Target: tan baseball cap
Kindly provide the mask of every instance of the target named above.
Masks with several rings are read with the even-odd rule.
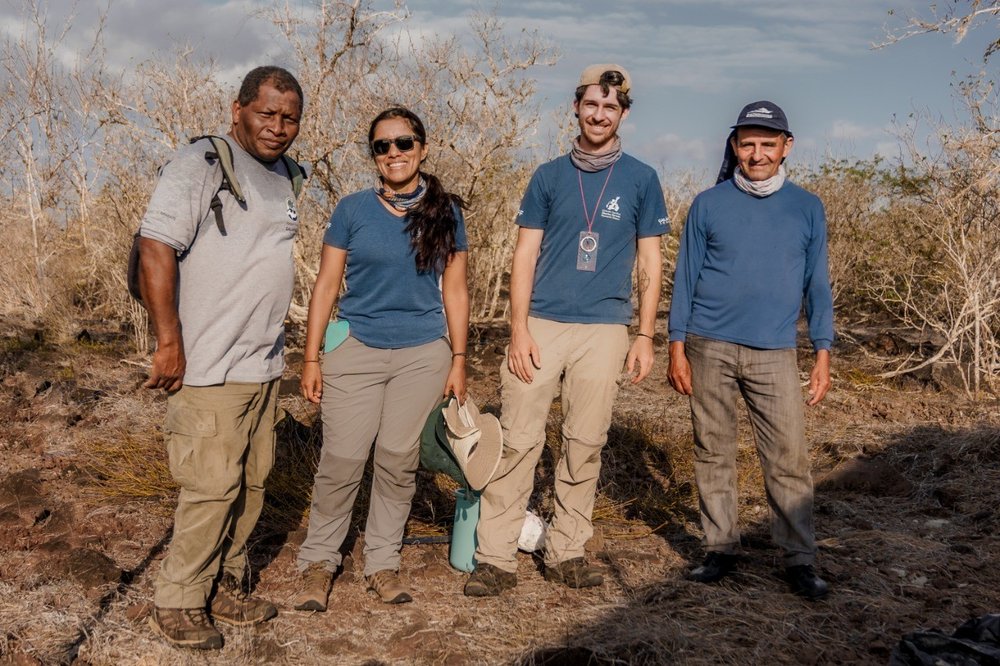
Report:
[[[616,71],[620,73],[624,79],[623,83],[619,86],[620,91],[627,94],[631,88],[631,79],[627,71],[619,65],[615,64],[593,64],[584,69],[580,77],[579,86],[594,85],[600,84],[600,79],[603,73],[609,71]]]

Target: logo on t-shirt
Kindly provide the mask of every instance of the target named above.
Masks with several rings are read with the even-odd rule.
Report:
[[[601,217],[617,221],[621,219],[619,203],[620,196],[617,196],[609,201],[601,212]]]
[[[286,198],[286,206],[288,218],[293,222],[297,222],[298,218],[297,212],[294,199],[290,198]]]

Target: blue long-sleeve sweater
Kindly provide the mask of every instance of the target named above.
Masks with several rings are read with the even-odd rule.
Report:
[[[739,190],[730,179],[698,195],[690,207],[677,261],[669,322],[670,341],[684,341],[687,333],[762,349],[794,348],[796,344],[796,323],[804,299],[813,348],[817,350],[830,348],[834,337],[832,299],[827,262],[827,236],[824,209],[818,197],[789,182],[772,195],[760,199]]]

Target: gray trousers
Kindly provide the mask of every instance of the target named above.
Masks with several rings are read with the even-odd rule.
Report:
[[[813,523],[813,489],[805,432],[802,394],[794,349],[765,350],[689,335],[685,343],[685,353],[692,370],[691,408],[695,443],[695,475],[700,497],[701,518],[707,551],[733,552],[740,542],[737,518],[737,394],[742,395],[748,409],[770,509],[772,538],[784,551],[786,566],[813,563],[816,551]]]
[[[324,357],[322,406],[323,442],[321,457],[315,477],[307,537],[299,550],[298,563],[300,570],[315,562],[324,562],[332,572],[342,563],[340,549],[348,531],[353,507],[362,479],[364,467],[374,442],[374,475],[365,533],[365,577],[385,569],[398,570],[403,533],[415,490],[415,476],[419,459],[419,437],[426,418],[441,399],[451,363],[451,348],[443,338],[413,348],[383,349],[369,347],[352,337]]]

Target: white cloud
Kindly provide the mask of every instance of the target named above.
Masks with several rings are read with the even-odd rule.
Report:
[[[861,139],[867,139],[876,136],[884,135],[886,131],[884,127],[879,127],[862,125],[849,120],[842,119],[838,119],[833,121],[831,128],[829,132],[829,137],[834,140],[846,140],[851,141]]]
[[[649,139],[637,138],[633,139],[623,132],[623,146],[625,150],[660,170],[682,170],[700,168],[713,159],[717,154],[721,160],[722,146],[712,147],[708,146],[705,141],[699,138],[684,137],[674,133],[664,133]]]

